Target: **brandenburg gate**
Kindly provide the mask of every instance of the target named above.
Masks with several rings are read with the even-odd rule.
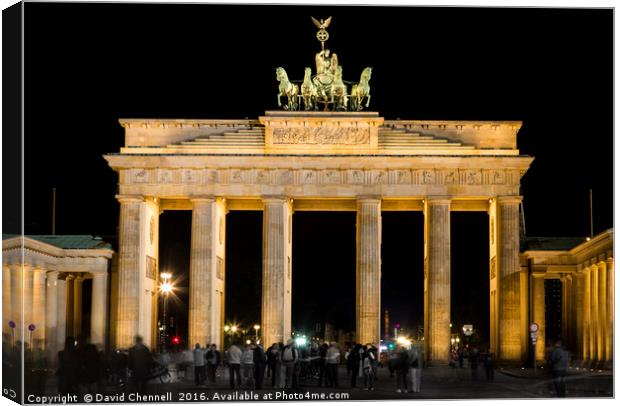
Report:
[[[222,343],[225,285],[225,223],[228,210],[263,210],[262,340],[266,345],[285,340],[291,336],[292,258],[292,218],[297,211],[357,211],[356,298],[356,340],[363,343],[379,343],[381,312],[381,212],[386,211],[424,211],[424,309],[426,354],[430,361],[447,361],[450,344],[450,216],[453,211],[486,211],[489,216],[489,257],[491,350],[504,360],[520,360],[527,348],[527,272],[521,272],[519,257],[519,185],[533,158],[521,155],[515,144],[521,122],[385,120],[375,112],[333,112],[269,111],[257,120],[162,120],[128,119],[120,121],[125,130],[125,146],[118,152],[104,157],[119,176],[120,228],[118,279],[112,281],[115,298],[111,326],[116,326],[115,347],[129,347],[135,334],[142,334],[150,345],[155,336],[158,259],[158,216],[164,210],[192,210],[189,300],[189,343]]]
[[[189,344],[223,343],[225,276],[225,221],[229,210],[262,210],[263,214],[262,341],[267,346],[291,337],[292,271],[292,218],[297,211],[356,211],[356,342],[379,344],[381,312],[381,215],[383,211],[422,211],[424,215],[424,315],[425,355],[433,363],[448,363],[450,344],[450,217],[452,211],[483,211],[489,214],[490,350],[506,361],[521,361],[528,348],[528,272],[520,268],[519,239],[520,180],[534,159],[520,154],[515,142],[522,122],[504,121],[444,121],[386,120],[376,112],[362,110],[369,105],[371,68],[363,69],[359,82],[348,88],[336,55],[324,47],[330,20],[314,20],[322,50],[316,54],[316,74],[306,67],[304,81],[300,85],[289,80],[285,69],[277,68],[278,105],[285,96],[284,110],[268,111],[256,120],[124,119],[119,121],[125,130],[125,145],[119,152],[104,155],[109,164],[119,175],[120,224],[118,274],[112,277],[112,305],[113,347],[128,348],[136,334],[142,335],[149,346],[156,342],[158,259],[158,215],[165,210],[192,210],[192,220],[189,283]]]

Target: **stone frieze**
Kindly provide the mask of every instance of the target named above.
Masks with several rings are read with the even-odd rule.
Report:
[[[138,168],[125,170],[121,177],[121,184],[176,184],[199,185],[221,184],[258,185],[302,185],[306,184],[343,185],[464,185],[519,185],[521,173],[517,170],[461,169],[360,169],[316,169],[312,168],[300,169],[248,169],[240,168],[212,169],[147,169]]]

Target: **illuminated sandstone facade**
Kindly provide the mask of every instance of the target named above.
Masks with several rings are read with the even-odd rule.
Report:
[[[575,360],[585,368],[602,368],[611,366],[613,359],[614,282],[613,230],[608,230],[590,239],[583,239],[578,245],[571,241],[567,244],[561,239],[547,238],[529,239],[529,247],[521,256],[522,266],[529,269],[531,294],[530,319],[540,326],[539,335],[535,351],[537,360],[544,360],[546,343],[545,292],[545,280],[556,279],[561,281],[561,336],[563,343],[572,353]]]
[[[2,333],[4,342],[17,344],[23,342],[38,350],[44,350],[50,361],[55,363],[57,359],[56,353],[63,348],[66,337],[71,336],[87,339],[101,350],[105,349],[108,329],[109,289],[108,290],[110,264],[113,254],[112,247],[99,238],[90,236],[48,236],[4,236],[2,245],[3,255],[2,307],[3,313]],[[82,312],[87,305],[83,301],[83,290],[85,284],[89,285],[90,299],[90,316],[85,318]],[[84,319],[90,320],[90,330],[81,324]],[[32,325],[35,327],[31,332],[28,327]]]
[[[134,335],[140,333],[153,345],[156,315],[158,216],[163,210],[193,210],[189,296],[189,344],[222,343],[225,284],[225,221],[228,210],[262,210],[264,222],[263,241],[262,334],[264,344],[285,340],[291,335],[292,219],[296,211],[311,210],[357,211],[356,333],[358,342],[380,342],[381,216],[382,211],[423,211],[425,215],[425,270],[424,274],[426,355],[431,362],[447,363],[450,343],[450,212],[455,211],[483,211],[489,213],[490,255],[489,262],[491,321],[491,349],[503,360],[521,360],[527,349],[527,275],[519,264],[519,182],[534,158],[520,155],[515,143],[521,122],[385,120],[376,113],[268,112],[257,120],[188,120],[124,119],[120,121],[125,130],[125,145],[120,152],[104,155],[110,166],[119,173],[119,202],[121,206],[118,284],[113,286],[119,297],[113,304],[116,347],[128,347]]]

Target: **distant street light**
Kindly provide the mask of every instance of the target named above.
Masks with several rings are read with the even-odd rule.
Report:
[[[260,328],[260,325],[256,324],[253,327],[255,331],[255,340],[258,344],[258,332]]]
[[[163,281],[159,286],[159,290],[163,295],[163,321],[161,337],[162,339],[162,349],[165,350],[167,338],[167,320],[166,313],[167,303],[169,295],[174,289],[173,284],[171,281],[172,275],[173,274],[167,272],[161,273],[160,272],[160,276]]]

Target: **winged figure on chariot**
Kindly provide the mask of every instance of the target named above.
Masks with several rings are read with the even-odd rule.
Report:
[[[360,111],[364,107],[368,108],[370,100],[370,89],[369,82],[372,69],[368,67],[364,69],[359,82],[354,84],[349,95],[347,85],[342,76],[343,69],[339,64],[337,54],[324,47],[329,35],[326,29],[330,24],[333,17],[319,20],[311,16],[313,22],[319,29],[316,36],[321,43],[321,51],[315,55],[316,74],[312,75],[311,68],[306,67],[303,81],[300,87],[295,83],[289,81],[285,70],[281,67],[277,68],[277,78],[280,82],[278,97],[278,105],[281,106],[281,97],[286,95],[288,103],[283,107],[287,110],[296,110],[301,107],[303,100],[303,108],[307,111],[318,110],[321,103],[325,110],[344,111],[349,110]]]

